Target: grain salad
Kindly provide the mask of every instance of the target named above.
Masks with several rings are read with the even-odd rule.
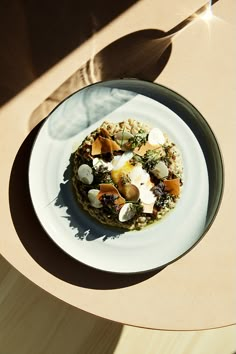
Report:
[[[181,156],[175,144],[170,140],[168,136],[157,127],[151,127],[139,121],[131,119],[117,123],[104,121],[101,126],[88,135],[74,153],[72,181],[77,201],[89,214],[100,222],[111,226],[124,228],[128,230],[139,230],[148,225],[163,218],[170,210],[174,208],[180,196],[183,183],[183,170]]]

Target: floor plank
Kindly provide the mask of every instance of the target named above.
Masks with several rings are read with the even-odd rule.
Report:
[[[235,339],[236,331],[235,326],[213,330],[193,332],[182,332],[156,331],[126,326],[104,319],[97,317],[74,308],[50,295],[32,283],[7,263],[4,259],[0,256],[0,354],[120,354],[233,354],[236,350],[236,343]]]

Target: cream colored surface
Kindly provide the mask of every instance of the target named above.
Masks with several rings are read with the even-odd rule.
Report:
[[[169,10],[169,6],[158,0],[142,0],[119,17],[8,103],[0,110],[0,139],[1,169],[1,187],[0,191],[1,209],[1,237],[0,250],[4,257],[17,269],[33,282],[55,296],[81,309],[119,322],[143,327],[170,330],[187,329],[185,330],[219,327],[235,323],[236,311],[236,291],[235,242],[234,238],[235,224],[235,204],[233,196],[235,170],[232,160],[235,149],[234,129],[235,99],[235,66],[236,52],[234,35],[236,30],[235,24],[236,4],[233,0],[218,1],[214,6],[214,13],[218,18],[207,24],[198,18],[174,37],[171,57],[162,74],[158,77],[157,82],[172,88],[187,98],[200,110],[212,127],[219,141],[224,158],[226,177],[224,198],[218,215],[212,227],[205,237],[190,253],[155,276],[141,283],[125,288],[113,290],[97,290],[82,288],[65,282],[55,277],[39,266],[26,251],[18,238],[11,218],[8,201],[8,187],[12,164],[21,144],[35,124],[62,98],[77,88],[72,76],[70,81],[62,85],[81,65],[109,43],[126,34],[144,28],[156,28],[168,30],[191,14],[205,2],[199,1],[182,1]],[[57,88],[56,94],[52,95],[56,102],[51,102],[50,98],[43,104],[44,100]],[[37,115],[32,114],[37,108]],[[32,235],[34,230],[28,230]],[[95,76],[94,81],[100,78]]]
[[[184,354],[209,354],[233,354],[236,349],[236,326],[212,330],[187,332],[156,331],[126,326],[91,315],[62,302],[33,284],[13,268],[1,256],[0,264],[0,354],[90,354]]]

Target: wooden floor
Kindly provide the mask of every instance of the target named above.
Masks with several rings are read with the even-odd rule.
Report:
[[[0,354],[123,354],[236,354],[236,326],[206,331],[190,332],[180,332],[156,331],[126,326],[93,316],[70,306],[53,297],[32,283],[12,267],[0,255]]]

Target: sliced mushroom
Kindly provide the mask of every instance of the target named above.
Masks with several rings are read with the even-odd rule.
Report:
[[[151,145],[160,144],[164,144],[166,139],[165,138],[165,137],[162,131],[158,128],[155,128],[151,129],[151,130],[148,135],[148,141]]]
[[[132,203],[125,203],[121,208],[119,214],[119,221],[121,222],[125,222],[131,219],[135,216],[135,212],[136,213]]]
[[[97,195],[98,195],[100,191],[96,189],[92,189],[88,191],[88,198],[90,202],[91,205],[96,208],[100,208],[102,207],[102,203],[98,200]]]
[[[78,169],[78,177],[81,182],[88,185],[92,183],[94,178],[93,176],[92,169],[89,165],[85,164],[82,164]]]
[[[168,167],[166,165],[163,161],[159,161],[155,166],[153,170],[150,171],[153,173],[154,177],[155,176],[160,179],[167,177],[169,173]]]
[[[126,200],[136,202],[140,199],[139,198],[140,193],[138,187],[130,183],[125,183],[127,184],[120,184],[119,186],[119,190],[125,198]]]

